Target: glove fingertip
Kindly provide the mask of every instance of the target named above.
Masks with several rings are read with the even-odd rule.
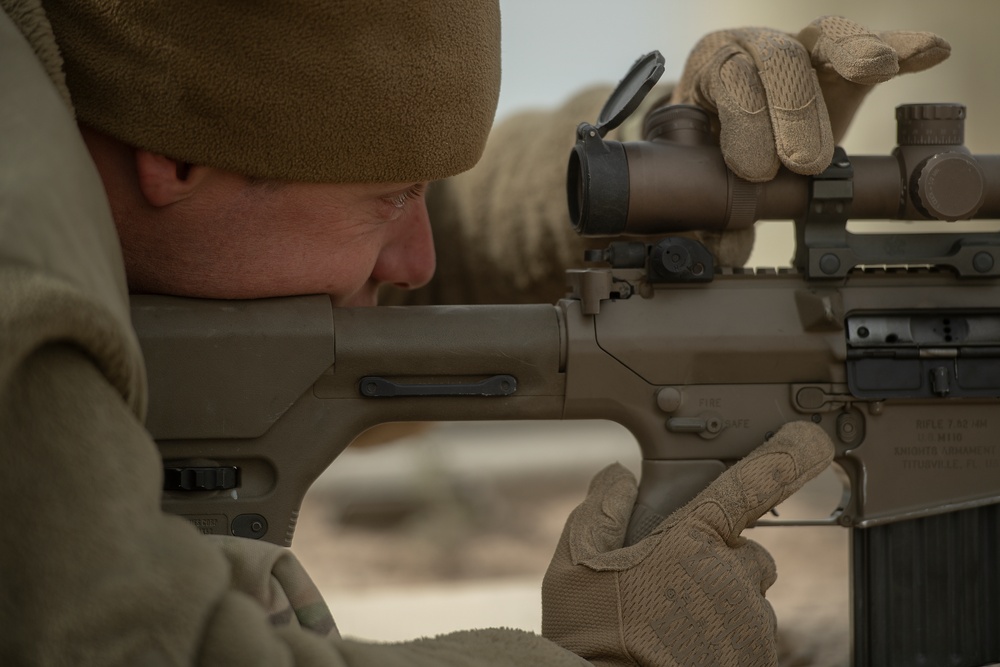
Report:
[[[776,132],[777,142],[777,153],[781,161],[790,171],[805,175],[819,174],[828,167],[833,157],[835,147],[830,118],[821,100],[802,109],[796,110],[772,109],[776,127],[781,128]]]
[[[747,181],[754,183],[760,183],[772,180],[782,164],[773,151],[770,155],[750,156],[745,158],[737,157],[731,154],[725,156],[726,164],[735,175]]]
[[[768,443],[774,447],[776,451],[784,451],[792,455],[799,478],[803,478],[803,484],[828,466],[833,460],[835,449],[831,440],[824,430],[816,424],[806,421],[795,421],[783,426]]]
[[[580,516],[571,519],[595,525],[615,525],[627,521],[638,494],[638,483],[633,473],[619,463],[615,463],[606,467],[596,474],[591,482],[585,499],[572,514]]]
[[[607,466],[601,470],[592,478],[588,493],[592,493],[599,492],[603,493],[607,490],[620,487],[625,488],[637,486],[637,482],[634,474],[619,462],[615,462]]]
[[[950,57],[951,51],[950,46],[945,47],[934,47],[914,54],[901,63],[900,73],[914,73],[926,70],[937,65],[946,60]]]
[[[604,468],[593,478],[586,498],[569,516],[560,541],[560,549],[567,549],[568,557],[574,564],[584,564],[595,570],[614,568],[615,558],[606,554],[621,549],[636,498],[638,486],[634,475],[622,465],[615,463]]]
[[[814,67],[822,69],[831,68],[845,80],[864,85],[872,85],[889,80],[898,73],[899,68],[896,49],[879,35],[872,32],[860,24],[841,16],[825,16],[815,21],[800,32],[799,38],[811,54]]]
[[[831,60],[834,68],[844,79],[862,85],[872,86],[890,80],[898,74],[900,69],[897,56],[890,48],[878,53],[854,55],[848,52],[840,54]]]
[[[722,119],[720,137],[720,147],[727,166],[739,177],[750,182],[764,182],[773,179],[782,164],[776,149],[773,131],[766,116],[761,115],[750,122],[738,122],[736,118]],[[739,124],[739,128],[733,127]]]
[[[951,51],[951,44],[941,37],[931,32],[889,31],[880,34],[881,39],[891,46],[897,52],[900,68],[899,74],[914,73],[928,69],[942,62],[950,57]]]

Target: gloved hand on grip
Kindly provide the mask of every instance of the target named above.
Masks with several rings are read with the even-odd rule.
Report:
[[[833,444],[821,428],[809,422],[793,422],[783,427],[767,442],[729,469],[692,501],[666,518],[650,535],[630,547],[622,547],[637,491],[634,476],[620,465],[609,466],[594,478],[585,501],[570,515],[542,585],[542,635],[598,666],[654,665],[664,667],[776,665],[776,617],[764,594],[777,578],[773,558],[758,544],[740,536],[741,531],[826,468],[833,458]]]
[[[721,150],[731,170],[745,179],[756,182],[770,180],[782,164],[794,172],[810,175],[822,172],[831,162],[835,143],[840,141],[865,95],[877,84],[903,73],[922,71],[948,58],[951,46],[939,36],[925,32],[893,31],[874,33],[848,19],[833,16],[817,19],[795,36],[764,28],[745,28],[712,32],[700,40],[691,53],[670,102],[696,104],[719,116]]]

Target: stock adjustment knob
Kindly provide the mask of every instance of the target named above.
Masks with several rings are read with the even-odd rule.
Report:
[[[948,152],[934,155],[926,160],[919,170],[915,183],[919,206],[930,217],[945,221],[967,220],[973,217],[984,202],[986,191],[984,173],[973,157],[962,153]]]
[[[163,491],[219,491],[237,488],[239,479],[239,469],[234,466],[164,466]]]

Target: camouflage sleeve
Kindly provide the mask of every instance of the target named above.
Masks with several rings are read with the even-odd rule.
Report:
[[[566,191],[567,159],[575,142],[575,128],[582,121],[594,122],[613,87],[599,86],[585,89],[554,110],[521,112],[495,126],[481,160],[472,170],[447,180],[432,184],[428,198],[438,260],[438,269],[430,285],[409,293],[390,288],[381,295],[383,304],[526,303],[552,303],[565,295],[565,269],[581,265],[584,248],[606,246],[606,241],[581,239],[574,233],[569,219]],[[703,234],[699,236],[725,265],[743,265],[750,253],[753,230],[731,234]],[[609,136],[617,140],[641,139],[641,126],[645,112],[669,98],[670,87],[656,87],[627,122]]]

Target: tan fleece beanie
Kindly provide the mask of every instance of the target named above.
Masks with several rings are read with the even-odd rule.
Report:
[[[256,178],[320,182],[408,182],[439,179],[469,169],[480,156],[494,116],[500,77],[500,27],[497,0],[150,0],[42,0],[65,62],[66,80],[80,121],[129,144],[191,163],[214,166]]]

